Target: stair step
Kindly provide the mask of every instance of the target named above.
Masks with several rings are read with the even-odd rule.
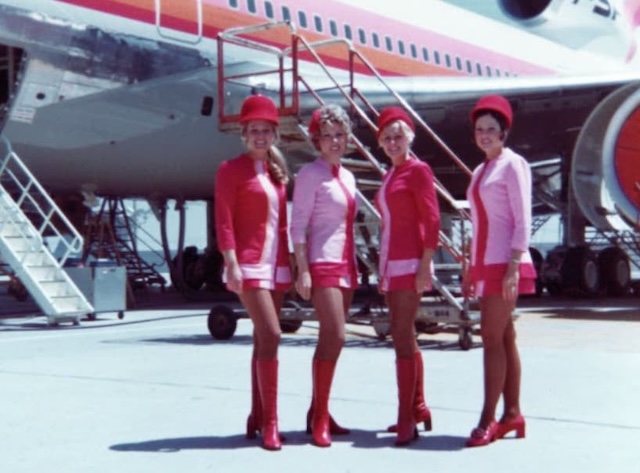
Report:
[[[360,178],[356,177],[356,182],[359,188],[363,189],[364,190],[375,190],[379,189],[382,183],[382,181],[381,180]]]

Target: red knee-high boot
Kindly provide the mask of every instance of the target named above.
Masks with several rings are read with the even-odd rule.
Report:
[[[330,413],[329,418],[330,433],[333,435],[347,435],[351,433],[351,430],[342,426],[337,423]],[[314,399],[312,398],[311,404],[307,412],[306,423],[306,433],[311,435],[312,431],[311,425],[315,404]]]
[[[432,424],[431,413],[426,404],[424,393],[424,368],[422,355],[420,351],[416,351],[415,354],[416,368],[417,372],[416,381],[416,389],[414,399],[413,413],[416,423],[423,423],[425,431],[432,431]]]
[[[421,351],[415,352],[416,370],[416,384],[413,410],[414,414],[414,418],[417,424],[423,423],[425,431],[432,431],[432,421],[430,409],[426,405],[424,394],[424,371],[423,360]],[[397,432],[397,425],[393,424],[387,428],[387,432]]]
[[[336,422],[329,412],[329,430],[331,435],[347,435],[351,433],[350,429],[343,427]],[[311,435],[312,431],[312,421],[315,405],[315,388],[312,391],[312,397],[310,406],[307,412],[306,419],[306,433]],[[312,366],[312,377],[315,387],[316,372],[316,359],[314,358]]]
[[[312,428],[313,442],[316,446],[323,447],[327,447],[331,445],[329,406],[329,396],[336,365],[336,361],[326,361],[313,359],[313,380],[314,408],[312,422]]]
[[[262,404],[257,377],[256,358],[252,358],[251,363],[251,410],[248,416],[246,426],[246,439],[255,439],[262,426]]]
[[[263,417],[262,424],[262,448],[269,450],[280,450],[282,445],[278,429],[277,406],[278,376],[278,359],[267,360],[259,359],[256,362],[257,377],[262,404],[262,413]]]
[[[413,405],[415,393],[416,377],[416,366],[415,357],[409,358],[398,358],[396,361],[396,369],[399,405],[398,409],[397,436],[395,442],[395,446],[402,446],[407,445],[417,437],[416,423],[414,418]]]

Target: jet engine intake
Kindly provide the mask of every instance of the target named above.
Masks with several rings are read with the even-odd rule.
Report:
[[[604,99],[593,111],[582,128],[577,140],[572,159],[571,182],[578,205],[585,216],[595,227],[603,231],[616,230],[621,231],[638,228],[640,223],[640,85],[632,84],[617,90]]]

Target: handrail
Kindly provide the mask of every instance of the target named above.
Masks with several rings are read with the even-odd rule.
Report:
[[[472,172],[447,145],[415,111],[406,100],[391,87],[380,74],[374,66],[357,49],[353,48],[351,41],[344,39],[333,39],[314,42],[312,46],[307,40],[300,36],[295,36],[294,40],[301,42],[305,48],[314,58],[337,88],[343,92],[343,95],[353,107],[355,103],[349,95],[344,93],[341,87],[335,80],[329,70],[315,50],[314,48],[332,45],[343,44],[347,47],[350,57],[350,63],[353,64],[353,57],[354,55],[403,107],[411,116],[448,155],[470,178]],[[364,119],[374,132],[378,131],[377,127],[360,108],[356,106],[359,116]],[[288,54],[296,49],[295,41],[293,46],[282,51]],[[374,108],[369,104],[372,112],[378,115]],[[352,90],[357,90],[351,83]]]
[[[51,233],[59,239],[65,249],[60,259],[60,266],[64,264],[71,255],[80,253],[83,246],[83,238],[45,190],[12,149],[7,137],[2,136],[1,140],[6,149],[6,153],[2,158],[0,165],[0,183],[5,176],[20,190],[20,196],[13,201],[24,211],[26,206],[30,206],[28,211],[35,211],[42,221],[36,229],[40,238],[39,244],[43,244],[45,234]],[[24,237],[28,236],[22,230],[21,232]],[[59,231],[60,226],[65,231]],[[52,222],[55,217],[56,223]],[[14,163],[15,167],[10,164]]]

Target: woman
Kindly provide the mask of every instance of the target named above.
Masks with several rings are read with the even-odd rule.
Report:
[[[296,177],[291,222],[291,234],[298,270],[296,289],[303,299],[312,300],[319,323],[319,337],[313,360],[313,390],[311,406],[307,418],[307,431],[311,430],[314,444],[321,447],[331,446],[331,434],[346,434],[350,431],[341,427],[330,417],[328,406],[330,390],[337,361],[345,341],[345,322],[357,283],[357,277],[354,238],[354,221],[356,210],[356,186],[353,174],[341,166],[341,159],[345,152],[351,129],[349,117],[343,109],[334,105],[326,105],[314,112],[309,127],[311,138],[320,155],[315,161],[302,167]]]
[[[224,258],[224,276],[228,290],[236,293],[254,324],[252,367],[252,409],[247,421],[247,438],[255,438],[257,430],[261,432],[263,449],[280,450],[281,442],[277,422],[277,395],[278,365],[277,352],[281,334],[278,315],[282,306],[285,291],[292,285],[288,248],[286,202],[285,187],[288,179],[284,163],[273,147],[277,137],[278,115],[275,104],[267,96],[253,95],[244,100],[241,110],[242,139],[247,147],[247,152],[222,164],[217,172],[215,186],[215,211],[217,241]]]
[[[432,257],[437,247],[440,226],[439,209],[432,171],[428,164],[413,157],[409,150],[415,136],[414,124],[402,108],[388,107],[381,112],[378,121],[378,142],[393,165],[383,178],[382,185],[376,196],[376,205],[382,217],[382,230],[380,254],[380,275],[379,290],[384,294],[391,318],[391,331],[396,357],[396,370],[399,404],[397,425],[389,427],[389,431],[397,431],[396,446],[408,445],[417,436],[416,423],[423,422],[426,430],[431,430],[431,414],[425,403],[422,356],[416,341],[415,320],[423,291],[431,288]]]
[[[521,370],[512,315],[518,294],[535,293],[535,271],[528,249],[531,226],[531,171],[525,159],[505,146],[505,141],[512,124],[512,110],[508,101],[500,95],[488,95],[478,101],[471,114],[476,144],[485,154],[485,161],[475,169],[467,193],[471,208],[473,231],[470,271],[465,278],[464,289],[467,294],[474,292],[480,303],[484,372],[484,403],[479,423],[471,433],[466,446],[483,446],[515,430],[518,438],[525,436],[525,420],[521,413],[519,401]],[[499,423],[495,421],[495,412],[501,393],[504,397],[504,412]]]

